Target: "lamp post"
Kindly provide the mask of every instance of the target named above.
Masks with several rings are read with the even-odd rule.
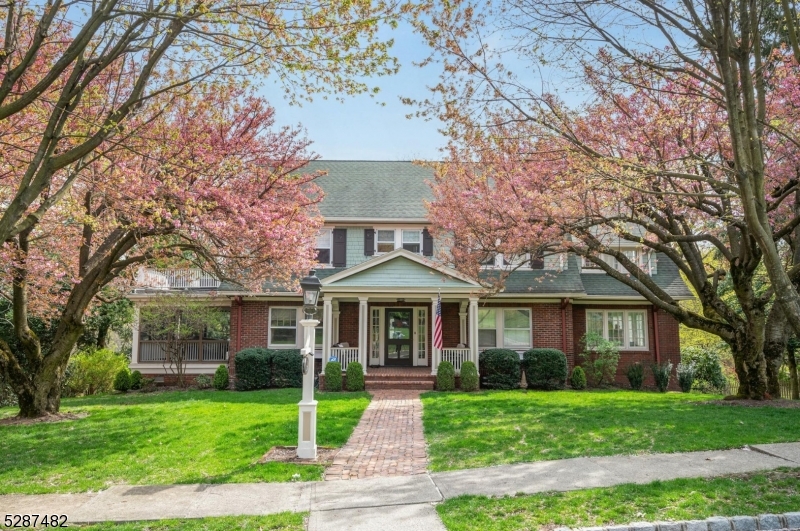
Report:
[[[316,459],[317,454],[316,435],[316,416],[317,402],[313,396],[314,376],[315,327],[320,322],[312,317],[316,309],[321,286],[320,280],[315,276],[315,271],[311,270],[308,276],[300,281],[303,297],[303,307],[306,318],[299,322],[303,328],[304,347],[301,351],[303,372],[302,398],[299,404],[299,415],[297,457],[301,459]]]

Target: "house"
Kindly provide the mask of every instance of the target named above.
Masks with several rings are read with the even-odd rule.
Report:
[[[571,255],[553,255],[527,263],[509,275],[503,291],[487,297],[478,282],[436,260],[437,243],[426,229],[429,223],[423,201],[433,197],[426,181],[432,177],[429,169],[409,162],[345,161],[315,161],[309,169],[329,172],[317,181],[327,194],[319,209],[326,222],[317,239],[318,275],[322,282],[316,343],[321,366],[334,356],[343,365],[360,360],[372,386],[398,385],[404,374],[408,385],[429,386],[441,360],[451,361],[458,371],[465,360],[477,361],[480,350],[499,346],[522,352],[532,347],[553,347],[565,352],[571,369],[579,361],[580,338],[591,330],[620,345],[621,358],[616,380],[624,382],[624,368],[632,362],[679,361],[678,323],[669,315],[655,308],[631,289]],[[188,356],[187,375],[210,373],[221,363],[228,364],[234,378],[233,354],[247,347],[300,348],[301,295],[273,286],[267,293],[250,293],[218,281],[199,271],[142,271],[131,298],[139,307],[159,291],[179,289],[200,297],[210,296],[229,313],[229,337],[199,331]],[[157,341],[136,318],[131,368],[169,379]],[[646,261],[654,281],[677,300],[693,298],[672,261],[639,253],[640,248],[624,248],[632,258]],[[434,348],[432,340],[433,313],[440,295],[443,326],[443,349]],[[501,255],[488,261],[483,270],[488,276],[507,266]]]

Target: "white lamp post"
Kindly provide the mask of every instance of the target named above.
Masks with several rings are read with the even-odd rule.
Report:
[[[303,359],[303,377],[302,398],[299,404],[299,415],[297,457],[301,459],[316,459],[317,454],[316,435],[316,416],[317,402],[313,396],[314,374],[315,328],[320,321],[311,318],[317,306],[317,302],[321,287],[321,283],[315,275],[315,271],[311,270],[309,275],[300,281],[303,295],[303,305],[306,318],[300,322],[303,328],[303,348],[301,352]]]

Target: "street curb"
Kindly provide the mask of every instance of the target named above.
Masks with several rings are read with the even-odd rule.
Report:
[[[800,529],[800,511],[781,514],[765,514],[757,516],[711,517],[704,520],[694,520],[670,522],[636,522],[626,525],[618,525],[603,527],[588,527],[572,529],[568,527],[559,527],[553,531],[773,531],[789,529]]]

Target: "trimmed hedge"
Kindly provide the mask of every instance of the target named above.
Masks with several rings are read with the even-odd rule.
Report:
[[[215,389],[221,391],[227,390],[229,386],[229,373],[228,369],[226,365],[220,365],[215,372],[213,384]]]
[[[578,390],[582,390],[586,388],[587,382],[585,372],[582,367],[576,366],[573,370],[570,380],[570,384],[573,389]]]
[[[451,362],[445,361],[440,362],[437,370],[436,385],[438,391],[455,391],[455,372],[454,367]]]
[[[141,372],[137,370],[133,370],[130,375],[131,387],[132,390],[141,390],[143,386],[143,376]]]
[[[116,375],[113,384],[113,388],[117,391],[125,393],[130,390],[131,386],[131,379],[129,370],[127,368],[119,371]]]
[[[631,386],[632,390],[641,390],[643,385],[644,377],[644,367],[640,363],[636,362],[628,366],[626,370],[626,375]]]
[[[470,361],[467,361],[462,364],[460,376],[461,378],[461,390],[467,392],[477,391],[479,388],[479,380],[477,368],[474,363]]]
[[[480,364],[484,376],[485,388],[506,390],[519,388],[520,384],[521,374],[520,359],[518,354],[514,350],[497,348],[495,349],[488,349],[482,352],[479,357]]]
[[[565,355],[561,350],[550,348],[534,348],[527,351],[523,354],[522,367],[525,372],[528,385],[529,388],[548,390],[552,390],[563,389],[568,375],[567,360]]]
[[[290,349],[286,350],[272,350],[271,353],[271,386],[279,388],[288,388],[290,387],[301,388],[303,376],[302,367],[302,356],[299,349]],[[313,361],[308,370],[314,371]]]
[[[264,389],[269,387],[271,382],[271,371],[272,351],[261,348],[247,348],[237,353],[235,357],[236,383],[236,390],[241,391]]]
[[[353,392],[364,391],[365,385],[363,370],[363,366],[358,362],[352,362],[348,364],[346,372],[346,380],[347,390]]]
[[[342,377],[341,362],[327,362],[325,369],[325,378],[324,383],[325,391],[337,392],[342,390]]]

